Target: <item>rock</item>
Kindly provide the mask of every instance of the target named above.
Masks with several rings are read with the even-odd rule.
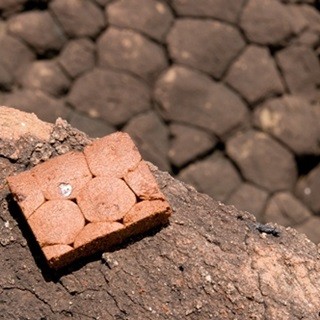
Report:
[[[98,319],[108,318],[112,319],[121,318],[125,314],[134,319],[152,319],[157,315],[163,319],[232,319],[236,317],[240,320],[257,318],[260,314],[267,319],[283,319],[316,318],[319,311],[320,287],[318,272],[320,265],[318,247],[304,236],[292,229],[274,225],[263,226],[257,225],[252,215],[217,202],[205,195],[199,194],[191,187],[150,166],[163,192],[174,209],[174,213],[168,226],[138,238],[132,238],[129,245],[124,245],[102,256],[109,266],[102,262],[99,255],[84,259],[61,272],[50,272],[28,229],[21,229],[20,212],[14,204],[6,187],[0,190],[0,242],[0,254],[2,262],[0,290],[3,303],[1,313],[4,318],[55,319],[67,319],[71,312],[74,317]],[[22,171],[29,163],[27,158],[19,158],[20,165],[11,161],[0,173],[0,180],[7,177],[9,170]],[[69,128],[65,136],[69,149],[82,148],[89,141],[84,137],[75,144],[70,144],[76,130]],[[36,147],[27,135],[25,149],[31,155]],[[6,119],[13,130],[15,125]],[[10,143],[5,141],[3,147],[7,148]],[[61,130],[61,122],[54,130]],[[51,137],[53,146],[58,141]],[[43,145],[49,145],[48,140],[43,140]],[[0,117],[0,129],[4,122]],[[20,288],[32,288],[32,292]],[[13,120],[20,122],[24,117]],[[267,229],[269,234],[260,230]]]
[[[66,41],[66,39],[62,31],[51,16],[48,11],[30,11],[19,14],[13,17],[8,20],[8,29],[10,33],[26,42],[35,49],[37,53],[42,55],[46,54],[51,51],[59,51]]]
[[[320,95],[317,88],[320,83],[320,67],[319,60],[315,53],[312,49],[301,46],[292,46],[284,49],[277,53],[276,60],[279,66],[283,73],[284,78],[289,89],[291,93],[296,94],[301,94],[308,98],[311,96],[313,97],[317,96],[319,99]]]
[[[150,92],[146,85],[135,78],[126,74],[109,70],[94,69],[80,77],[74,82],[67,99],[70,104],[73,105],[76,110],[87,113],[93,117],[100,117],[112,125],[119,125],[126,122],[137,113],[144,111],[150,108]]]
[[[29,63],[34,60],[35,56],[33,52],[25,45],[14,37],[10,36],[3,32],[0,36],[0,57],[1,55],[0,64],[0,86],[8,89],[12,85],[15,78],[18,77],[20,71]]]
[[[305,176],[300,178],[296,186],[295,191],[296,195],[316,214],[320,214],[320,199],[319,195],[320,191],[320,165],[318,165]]]
[[[257,102],[270,96],[280,94],[284,92],[284,88],[278,71],[277,71],[275,63],[267,49],[252,45],[247,47],[240,57],[236,60],[230,68],[226,76],[226,82],[242,95],[242,97],[252,104]]]
[[[303,233],[307,235],[309,239],[315,243],[319,243],[320,241],[320,236],[319,232],[320,226],[320,217],[314,216],[310,218],[304,223],[303,224],[296,227],[297,231]]]
[[[299,46],[306,46],[312,48],[316,47],[317,45],[318,40],[319,36],[317,32],[309,30],[306,30],[301,33],[294,43],[295,44]]]
[[[122,0],[118,1],[115,1],[106,7],[106,13],[108,22],[112,25],[125,28],[136,30],[158,41],[162,41],[166,35],[173,22],[174,18],[170,8],[165,2],[153,0]]]
[[[268,194],[266,191],[259,188],[254,185],[245,182],[240,185],[231,195],[226,202],[231,205],[234,205],[237,209],[249,212],[255,215],[258,221],[262,221],[264,211],[268,196]]]
[[[170,31],[167,38],[168,49],[171,57],[175,62],[190,66],[213,75],[215,78],[219,78],[223,75],[230,64],[237,56],[244,47],[245,43],[241,35],[237,29],[227,24],[216,21],[188,19],[177,19]]]
[[[74,0],[54,0],[50,2],[50,9],[54,14],[56,18],[62,26],[66,33],[71,37],[94,37],[103,29],[105,25],[105,21],[103,13],[92,1]]]
[[[9,90],[9,89],[13,83],[13,77],[11,73],[6,69],[4,65],[0,64],[0,88],[2,89]]]
[[[149,40],[140,34],[130,30],[122,30],[111,27],[104,32],[98,40],[97,45],[99,66],[104,67],[109,67],[114,68],[135,74],[148,81],[153,80],[162,70],[166,68],[168,63],[163,48],[157,44]]]
[[[306,100],[297,97],[289,96],[284,96],[286,97],[268,100],[256,109],[254,113],[254,124],[259,127],[264,131],[270,134],[285,144],[297,155],[312,154],[320,154],[320,147],[319,143],[320,131],[320,126],[317,120],[315,110],[317,106],[310,105]]]
[[[289,192],[279,192],[274,194],[270,200],[269,200],[265,210],[264,219],[265,223],[270,221],[275,222],[284,226],[298,226],[306,221],[311,218],[312,214],[304,205]]]
[[[309,29],[318,33],[319,35],[320,31],[320,17],[319,12],[315,7],[308,5],[301,5],[300,7],[303,15],[304,15],[308,23],[308,25]]]
[[[202,130],[189,126],[176,123],[170,124],[170,136],[172,137],[168,154],[170,160],[174,166],[179,167],[183,166],[195,159],[199,156],[203,155],[213,149],[217,142],[217,138],[213,136]]]
[[[192,185],[200,192],[204,192],[217,200],[224,201],[241,185],[241,179],[236,169],[228,159],[218,152],[205,159],[190,165],[178,173],[178,179],[179,179]]]
[[[53,125],[45,122],[39,121],[35,114],[31,113],[31,114],[23,112],[19,110],[2,106],[0,108],[1,130],[1,140],[16,141],[26,135],[30,135],[35,138],[41,140],[49,140],[51,133],[53,129]],[[0,156],[3,156],[2,152]],[[14,130],[11,129],[14,127]]]
[[[299,35],[304,30],[308,29],[308,26],[309,24],[306,18],[303,14],[301,9],[301,5],[288,5],[287,4],[286,9],[291,18],[291,28],[295,35]]]
[[[57,60],[70,77],[75,78],[87,71],[93,69],[95,62],[95,44],[90,40],[86,38],[81,38],[83,39],[70,40],[66,46],[62,50]]]
[[[200,0],[196,1],[190,0],[171,0],[172,5],[179,16],[183,16],[206,17],[229,22],[236,23],[243,7],[245,0],[240,0],[236,1],[230,0]]]
[[[276,0],[250,0],[245,7],[241,16],[240,25],[248,39],[252,42],[264,45],[277,45],[283,43],[293,32],[291,25],[291,18],[285,5]]]
[[[173,66],[160,76],[155,86],[155,99],[160,105],[163,115],[167,120],[181,122],[202,128],[211,132],[219,136],[222,136],[235,129],[244,125],[247,120],[248,111],[245,105],[240,98],[223,84],[214,81],[204,74],[179,66]]]
[[[83,114],[79,113],[75,111],[72,111],[69,115],[69,121],[72,126],[84,132],[88,135],[95,138],[96,137],[102,137],[116,131],[116,129],[105,122],[99,119],[92,118]]]
[[[48,121],[54,122],[58,117],[66,117],[68,112],[66,107],[62,101],[47,95],[43,92],[39,90],[30,90],[27,89],[23,90],[17,90],[5,95],[4,100],[4,104],[13,107],[18,108],[24,111],[28,112],[32,112],[36,113],[39,118],[43,120]]]
[[[297,170],[295,161],[293,155],[286,149],[266,134],[258,131],[249,131],[235,135],[227,141],[227,153],[240,169],[243,175],[247,180],[272,192],[276,191],[292,189],[297,177]]]
[[[71,83],[69,79],[63,72],[59,66],[56,61],[50,60],[39,60],[30,64],[23,73],[18,81],[24,88],[29,89],[38,89],[48,94],[56,96],[61,96],[68,90]]]
[[[167,157],[169,145],[168,136],[168,129],[159,117],[153,111],[149,111],[149,112],[139,115],[130,120],[123,130],[129,134],[135,142],[144,159],[152,162],[158,166],[162,170],[170,171],[170,166]]]
[[[7,17],[17,13],[18,12],[20,12],[23,8],[26,2],[28,2],[28,0],[4,0],[0,1],[0,10],[3,17]]]

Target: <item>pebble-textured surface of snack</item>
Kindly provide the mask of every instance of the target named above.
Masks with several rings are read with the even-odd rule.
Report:
[[[80,257],[89,255],[97,251],[105,250],[122,242],[130,236],[144,232],[159,225],[167,224],[171,211],[169,204],[160,190],[148,166],[141,156],[128,134],[117,132],[103,138],[96,140],[85,148],[83,152],[70,152],[52,159],[37,166],[30,170],[8,178],[9,186],[24,215],[50,266],[54,268],[59,268]]]

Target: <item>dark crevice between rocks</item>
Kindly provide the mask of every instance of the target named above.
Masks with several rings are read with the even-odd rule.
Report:
[[[320,155],[316,156],[317,155],[305,155],[303,156],[296,156],[295,158],[297,166],[299,176],[303,176],[306,175],[318,165],[319,165],[320,161]]]
[[[28,0],[24,6],[24,11],[39,10],[47,10],[48,8],[48,0]]]
[[[58,56],[60,52],[59,50],[49,49],[51,50],[48,50],[42,53],[38,53],[36,59],[37,60],[49,60],[54,58]]]
[[[0,92],[3,93],[10,93],[12,89],[12,84],[5,84],[1,83],[3,84],[0,83]]]
[[[273,45],[269,45],[269,51],[272,57],[276,57],[274,56],[280,51],[286,47],[280,44],[275,44]]]

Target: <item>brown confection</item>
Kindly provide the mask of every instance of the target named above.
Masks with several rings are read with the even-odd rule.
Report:
[[[16,176],[11,176],[7,178],[9,185],[13,185],[14,189],[11,190],[22,211],[26,219],[30,217],[33,212],[45,202],[45,199],[43,193],[38,185],[36,179],[32,175],[30,171],[26,171],[28,172],[23,172]]]
[[[77,152],[71,152],[58,157],[57,157],[38,166],[33,169],[32,173],[43,191],[45,198],[49,200],[58,199],[72,199],[76,197],[78,192],[91,180],[92,176],[83,153]]]
[[[78,206],[73,202],[69,200],[52,200],[46,202],[29,217],[28,222],[37,240],[41,246],[59,244],[72,244],[77,234],[81,231],[85,224],[85,219]]]
[[[95,141],[84,149],[84,153],[87,159],[90,170],[96,176],[107,176],[121,178],[130,170],[135,168],[141,159],[141,155],[128,134],[119,132],[112,134]]]
[[[101,237],[107,236],[112,233],[119,230],[124,228],[124,225],[120,223],[116,222],[94,222],[86,225],[78,235],[75,240],[74,245],[75,249],[81,246],[89,243],[92,241]]]
[[[128,134],[118,132],[100,139],[96,140],[82,152],[70,152],[47,161],[30,170],[8,178],[8,184],[47,260],[49,265],[54,268],[60,268],[81,257],[92,254],[97,251],[106,250],[124,241],[130,236],[145,232],[154,227],[167,224],[172,211],[160,190],[148,166],[141,158],[140,154]]]
[[[91,222],[104,221],[112,222],[113,221],[121,220],[124,216],[133,206],[136,202],[136,197],[123,180],[115,178],[95,177],[82,189],[77,198],[77,202],[86,219]]]
[[[135,193],[139,198],[151,200],[152,199],[164,199],[164,195],[161,192],[148,166],[145,161],[141,160],[138,166],[132,171],[128,172],[124,179],[128,185]]]

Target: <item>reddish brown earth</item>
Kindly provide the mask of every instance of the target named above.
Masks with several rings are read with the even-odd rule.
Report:
[[[36,164],[70,151],[80,151],[92,141],[62,120],[51,126],[38,121],[33,117],[29,122],[33,129],[33,135],[16,133],[12,139],[4,138],[0,129],[1,152],[0,193],[0,310],[3,319],[126,319],[130,320],[141,319],[267,319],[314,320],[319,319],[320,284],[319,277],[320,268],[319,247],[293,229],[273,224],[264,225],[257,223],[253,215],[222,204],[203,194],[197,193],[194,188],[175,179],[150,164],[161,190],[170,202],[174,212],[167,227],[131,239],[111,252],[100,253],[81,260],[58,272],[54,272],[48,268],[43,256],[5,182],[7,176],[30,169]],[[28,116],[18,111],[2,108],[2,115],[6,109],[6,118],[0,118],[0,128],[9,125],[15,133]],[[90,227],[86,234],[91,236],[95,232],[117,230],[116,222],[111,226]],[[47,254],[55,254],[69,248],[67,244],[64,248],[51,247]],[[51,129],[48,138],[43,140],[41,131],[44,126]],[[133,218],[141,211],[137,207],[132,214]]]
[[[320,64],[320,25],[319,0],[118,0],[114,1],[102,0],[2,0],[0,4],[0,103],[36,113],[41,119],[54,122],[60,115],[74,126],[97,138],[120,129],[131,134],[144,158],[218,200],[235,205],[254,214],[261,222],[272,221],[295,227],[304,232],[316,243],[320,242],[320,202],[318,177],[320,173]],[[281,198],[281,204],[274,211],[275,200]],[[289,210],[294,202],[295,212]]]

